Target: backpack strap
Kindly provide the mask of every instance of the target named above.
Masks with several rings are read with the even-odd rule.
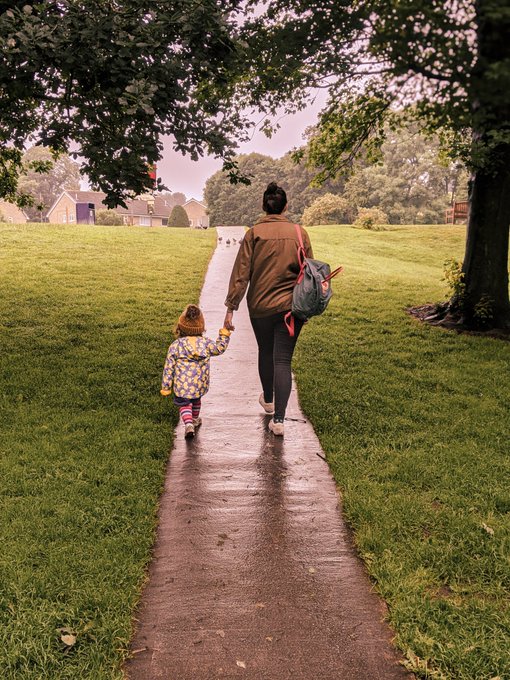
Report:
[[[297,249],[299,266],[300,268],[295,284],[300,283],[304,276],[304,272],[307,256],[303,241],[301,230],[299,224],[294,224],[299,244]],[[284,322],[287,328],[290,337],[295,337],[295,321],[291,311],[289,311],[284,318]]]
[[[340,266],[329,274],[328,276],[324,278],[324,281],[328,281],[335,277],[343,271],[343,267],[341,266]]]
[[[300,248],[304,251],[305,251],[304,245],[302,237],[301,229],[299,225],[298,224],[294,224],[294,226],[296,230],[297,235]]]
[[[290,311],[285,315],[284,320],[284,322],[287,328],[290,337],[294,337],[295,333],[295,327],[294,316],[293,316],[291,311]]]
[[[296,231],[298,239],[299,244],[297,249],[298,251],[298,259],[300,270],[295,284],[300,283],[304,275],[305,263],[307,255],[304,245],[300,226],[298,224],[294,224]]]

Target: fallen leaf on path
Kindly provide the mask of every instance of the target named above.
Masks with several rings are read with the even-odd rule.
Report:
[[[225,638],[225,631],[220,629],[216,631],[216,634],[222,638]]]
[[[266,641],[271,642],[273,641],[273,636],[266,636]]]
[[[264,608],[266,607],[265,603],[259,602],[257,603],[256,603],[255,607],[258,608]]]
[[[236,662],[237,666],[242,668],[246,669],[246,663],[243,661],[237,660]]]
[[[312,574],[316,573],[316,569],[314,567],[310,567],[308,570],[310,574]]]

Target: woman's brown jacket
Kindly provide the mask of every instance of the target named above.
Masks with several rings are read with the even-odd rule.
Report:
[[[291,310],[293,290],[299,270],[297,250],[299,243],[295,225],[282,215],[266,215],[247,231],[241,243],[231,274],[228,293],[225,303],[229,310],[237,310],[249,284],[247,299],[250,316],[257,318]],[[307,257],[313,257],[309,236],[305,230],[300,227]]]

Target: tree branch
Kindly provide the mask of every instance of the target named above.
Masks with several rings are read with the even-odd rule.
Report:
[[[411,61],[406,64],[407,68],[414,72],[430,79],[442,82],[446,82],[451,83],[452,81],[451,75],[447,77],[437,74],[422,66],[416,62]]]

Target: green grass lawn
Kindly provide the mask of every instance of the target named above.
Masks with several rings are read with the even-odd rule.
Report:
[[[0,675],[3,680],[118,679],[131,633],[131,613],[137,601],[154,534],[155,512],[175,422],[157,389],[174,321],[186,302],[196,300],[215,237],[211,232],[138,228],[19,226],[0,225]],[[345,273],[335,283],[335,296],[325,315],[308,324],[298,346],[296,369],[301,402],[318,433],[344,497],[345,510],[369,570],[390,607],[390,619],[410,666],[420,677],[479,680],[510,678],[510,570],[509,343],[453,333],[421,325],[403,312],[405,307],[443,299],[442,262],[451,256],[462,259],[464,227],[405,227],[374,233],[344,227],[310,228],[317,257],[345,266]],[[62,628],[76,635],[76,644],[68,649],[61,640]]]
[[[334,265],[343,264],[346,272],[334,282],[335,295],[325,315],[310,322],[298,344],[296,371],[301,404],[315,427],[342,493],[346,515],[355,532],[358,547],[381,594],[389,604],[389,618],[396,632],[396,640],[418,677],[479,680],[510,679],[510,344],[500,340],[458,334],[420,324],[405,313],[404,307],[445,300],[446,288],[441,280],[444,260],[452,256],[462,260],[465,227],[403,227],[376,233],[344,227],[321,227],[309,229],[316,256]]]
[[[175,321],[184,304],[197,299],[214,240],[212,231],[72,226],[0,225],[0,676],[2,680],[121,679],[120,664],[125,655],[132,630],[131,614],[139,595],[154,534],[156,508],[172,438],[174,419],[158,391],[163,364]],[[61,641],[62,628],[76,635],[76,645],[68,647]]]

